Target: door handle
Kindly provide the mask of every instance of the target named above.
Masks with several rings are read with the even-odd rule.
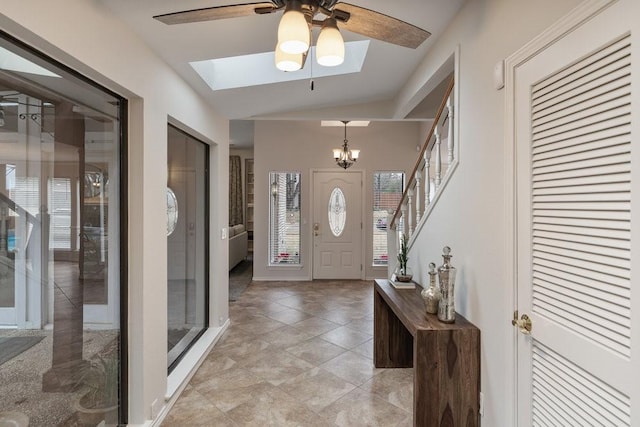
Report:
[[[532,322],[528,315],[524,313],[518,320],[518,311],[514,311],[514,317],[511,322],[513,326],[517,326],[519,328],[520,332],[526,335],[530,335],[532,328]]]

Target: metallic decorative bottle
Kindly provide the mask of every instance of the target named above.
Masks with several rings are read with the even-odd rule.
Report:
[[[456,268],[451,265],[450,261],[451,257],[450,253],[451,251],[450,247],[446,246],[443,249],[443,265],[438,268],[438,273],[440,285],[441,297],[438,308],[438,319],[445,323],[453,323],[455,320],[454,289],[456,274]]]
[[[441,296],[440,292],[436,285],[436,276],[437,274],[435,270],[436,266],[433,262],[429,264],[429,270],[430,282],[429,287],[422,290],[421,294],[424,300],[426,308],[426,312],[432,314],[436,314],[438,311],[438,307]]]

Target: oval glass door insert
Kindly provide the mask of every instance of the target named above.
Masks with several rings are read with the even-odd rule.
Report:
[[[176,227],[178,220],[178,205],[177,198],[175,194],[171,188],[167,187],[166,191],[167,203],[167,236],[170,236],[174,231]]]
[[[335,237],[339,237],[343,233],[346,222],[346,200],[343,191],[338,187],[334,187],[329,198],[328,213],[328,218],[331,231]]]

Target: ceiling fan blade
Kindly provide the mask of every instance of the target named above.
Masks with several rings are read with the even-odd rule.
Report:
[[[362,35],[405,47],[414,49],[420,46],[431,34],[427,31],[406,22],[381,13],[347,3],[339,2],[334,9],[334,15],[338,21],[340,27],[345,29]],[[345,12],[350,15],[346,22],[340,19],[341,12]]]
[[[280,8],[270,2],[259,2],[255,3],[221,6],[190,10],[165,14],[154,16],[153,18],[164,23],[169,25],[207,21],[248,16],[255,14],[264,14],[272,12]]]

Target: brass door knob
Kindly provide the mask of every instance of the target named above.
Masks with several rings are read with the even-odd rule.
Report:
[[[532,327],[532,322],[528,315],[524,313],[518,321],[517,317],[517,313],[516,313],[513,320],[512,321],[512,325],[518,327],[521,333],[528,335],[531,333]]]

